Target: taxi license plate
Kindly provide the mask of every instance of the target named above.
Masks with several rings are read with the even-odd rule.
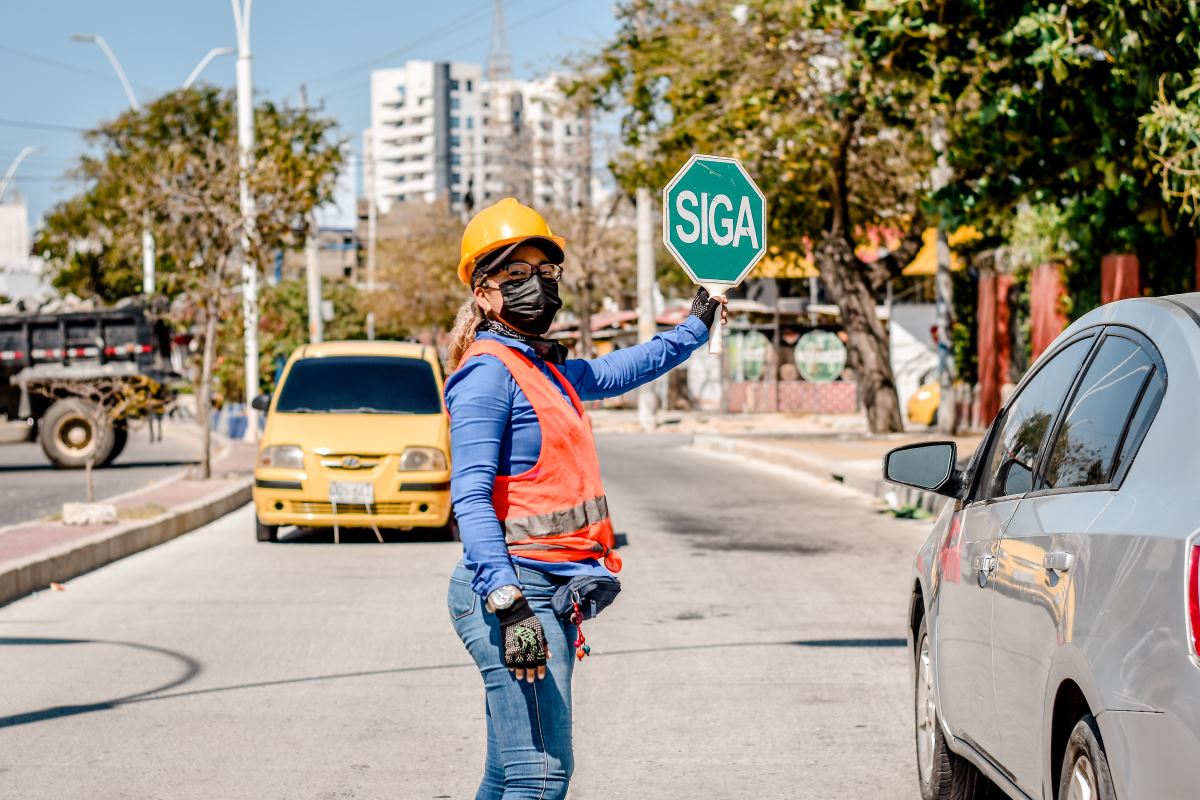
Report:
[[[352,482],[332,481],[329,487],[330,502],[339,505],[364,505],[373,504],[374,500],[373,483],[363,482]]]

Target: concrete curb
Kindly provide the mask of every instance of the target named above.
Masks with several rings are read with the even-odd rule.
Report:
[[[251,501],[253,479],[247,476],[214,496],[209,496],[181,506],[152,520],[132,522],[51,551],[6,564],[0,574],[0,606],[38,590],[46,588],[51,582],[63,582],[122,558],[165,542],[203,526]]]
[[[735,455],[753,460],[794,469],[824,480],[832,480],[874,499],[882,499],[889,493],[894,493],[901,505],[921,506],[932,512],[943,498],[931,493],[887,483],[881,476],[876,477],[840,470],[837,463],[805,454],[797,449],[760,443],[750,439],[709,434],[695,434],[691,446],[707,451]]]

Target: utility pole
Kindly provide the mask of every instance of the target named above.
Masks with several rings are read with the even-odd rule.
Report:
[[[319,258],[319,233],[314,212],[310,212],[304,219],[306,268],[306,278],[308,310],[309,343],[319,343],[323,341],[322,291]],[[302,111],[308,112],[307,88],[302,84],[300,88],[300,105]]]
[[[940,396],[938,412],[938,432],[953,434],[957,430],[956,407],[954,396],[954,362],[952,356],[952,320],[953,308],[952,285],[950,270],[951,259],[944,219],[939,219],[937,233],[935,287],[938,369]],[[931,177],[932,188],[935,193],[949,184],[950,171],[945,154],[947,139],[944,119],[938,117],[933,122],[931,143],[937,155],[937,161]]]
[[[243,0],[244,5],[239,8],[239,0],[231,0],[238,43],[237,76],[237,117],[240,173],[239,190],[242,221],[241,261],[244,332],[245,403],[247,416],[246,441],[256,441],[258,437],[258,413],[251,404],[259,389],[258,294],[258,269],[250,251],[255,231],[255,201],[250,191],[248,180],[255,143],[252,58],[250,44],[250,31],[252,0]]]
[[[636,190],[636,264],[638,311],[638,343],[649,342],[657,333],[654,305],[655,275],[654,252],[653,196],[649,187],[639,186]],[[654,384],[645,384],[638,389],[638,419],[643,431],[653,431],[656,427],[656,394]],[[648,133],[643,123],[639,132],[639,156],[644,165],[648,155],[646,138]],[[640,32],[644,32],[646,21],[646,10],[643,2],[637,13],[637,24]]]
[[[592,130],[593,107],[590,97],[584,101],[582,129],[583,140],[581,169],[578,177],[581,183],[581,240],[583,257],[582,276],[579,293],[579,318],[580,324],[579,357],[590,360],[594,351],[591,328],[592,308],[593,270],[595,266],[594,247],[592,239],[593,206],[592,179],[593,153]]]

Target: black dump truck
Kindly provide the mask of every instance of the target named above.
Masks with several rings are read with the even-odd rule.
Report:
[[[82,468],[90,461],[93,466],[105,466],[118,456],[127,442],[129,421],[165,413],[174,400],[174,386],[181,377],[171,364],[172,332],[143,305],[132,303],[116,308],[45,313],[0,314],[0,443],[31,441],[36,437],[47,457],[59,468]]]

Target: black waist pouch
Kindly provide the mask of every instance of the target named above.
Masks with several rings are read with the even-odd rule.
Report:
[[[552,597],[551,602],[555,615],[563,621],[570,621],[574,603],[578,603],[584,620],[588,620],[595,617],[615,600],[621,589],[620,581],[616,577],[591,575],[574,576],[557,589]]]

